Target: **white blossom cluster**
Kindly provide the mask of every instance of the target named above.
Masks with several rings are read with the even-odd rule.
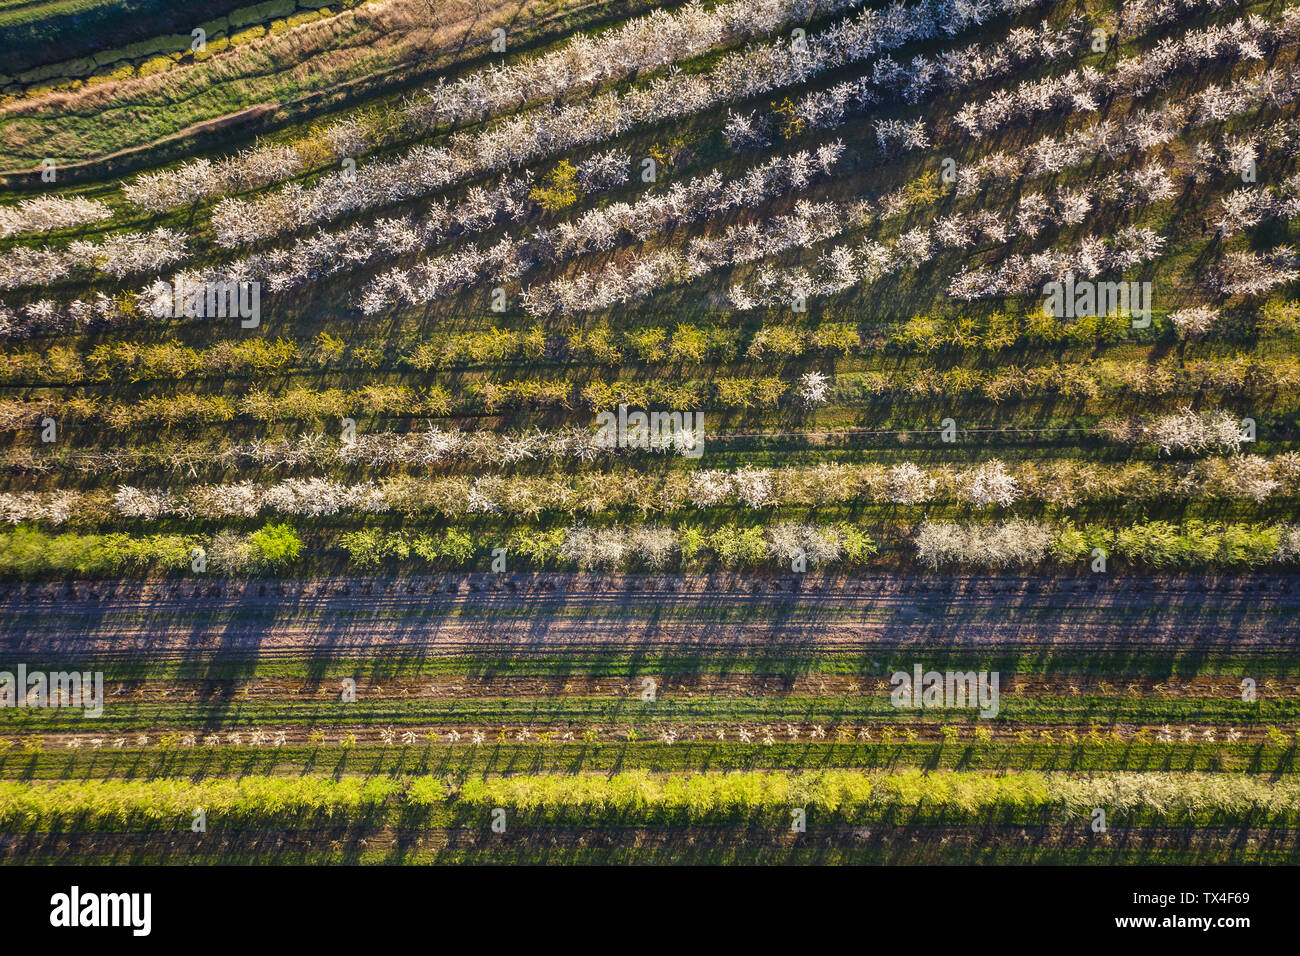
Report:
[[[401,476],[350,483],[322,477],[288,479],[264,485],[249,481],[150,490],[122,483],[112,494],[64,490],[0,494],[0,521],[12,524],[41,521],[57,525],[74,519],[100,520],[108,513],[150,521],[166,517],[254,518],[265,514],[311,516],[425,511],[452,518],[475,514],[533,515],[547,509],[591,514],[630,505],[647,512],[739,506],[753,510],[792,505],[834,505],[857,501],[913,506],[936,502],[954,502],[976,509],[1007,507],[1026,499],[1068,507],[1122,493],[1130,480],[1124,467],[1077,466],[1057,472],[1026,464],[1014,473],[999,459],[990,459],[967,467],[926,467],[903,461],[887,468],[824,463],[810,467],[712,469],[656,477],[621,473],[549,476],[488,474],[417,478]],[[1288,453],[1271,458],[1241,454],[1167,466],[1164,472],[1143,466],[1145,477],[1158,480],[1160,491],[1145,490],[1146,497],[1173,495],[1190,500],[1247,499],[1260,503],[1277,494],[1293,494],[1300,485],[1300,454]],[[1164,441],[1172,450],[1195,451],[1231,444],[1240,423],[1223,412],[1197,414],[1186,411],[1145,422],[1108,423],[1107,428],[1136,442]],[[394,457],[381,454],[373,457],[392,465]],[[602,451],[587,443],[591,455]],[[449,464],[445,455],[436,464]]]
[[[844,551],[835,529],[806,523],[783,522],[765,529],[764,535],[769,555],[783,565],[790,566],[797,559],[803,559],[810,568],[833,563],[840,559]]]
[[[78,299],[65,304],[48,299],[40,299],[15,310],[0,302],[0,338],[25,338],[37,334],[90,329],[116,324],[120,317],[120,310],[117,303],[103,292],[98,292],[90,302]]]
[[[594,154],[580,161],[576,168],[576,178],[579,186],[588,194],[608,191],[624,184],[628,179],[628,168],[632,157],[623,149],[615,148]]]
[[[1207,334],[1219,318],[1219,310],[1203,306],[1197,306],[1176,310],[1168,316],[1170,320],[1180,337],[1192,339],[1199,338]]]
[[[369,282],[361,294],[361,310],[369,315],[397,302],[428,302],[483,280],[499,281],[516,278],[542,261],[559,262],[594,251],[610,251],[626,234],[642,240],[673,225],[698,221],[737,209],[753,207],[770,198],[807,187],[814,179],[828,174],[843,153],[843,144],[838,142],[766,162],[731,180],[725,180],[716,171],[627,203],[616,203],[595,209],[550,229],[540,229],[522,238],[500,240],[511,245],[508,255],[500,243],[495,249],[501,261],[510,263],[509,271],[493,271],[499,268],[494,260],[467,260],[463,253],[424,260],[409,270],[391,269]]]
[[[435,202],[421,219],[378,218],[370,224],[358,223],[346,229],[332,232],[321,231],[286,246],[274,247],[213,270],[205,279],[247,281],[264,279],[270,292],[283,291],[305,282],[384,261],[429,247],[448,239],[484,231],[503,221],[521,221],[532,207],[527,195],[531,186],[531,176],[503,178],[494,188],[473,187],[460,203]],[[227,236],[218,239],[228,246],[238,244]]]
[[[1254,296],[1263,294],[1278,286],[1291,282],[1300,276],[1300,258],[1291,246],[1282,246],[1259,253],[1242,251],[1228,252],[1211,273],[1210,283],[1223,296],[1243,295]]]
[[[994,505],[1005,507],[1014,503],[1022,494],[1016,479],[1008,470],[1005,464],[999,459],[992,459],[975,467],[965,478],[963,490],[966,500],[977,507],[986,507]]]
[[[379,432],[358,434],[354,441],[327,446],[323,435],[303,436],[295,441],[280,441],[233,447],[234,456],[263,464],[292,466],[310,461],[326,465],[336,461],[345,465],[361,465],[371,468],[406,466],[432,468],[461,463],[471,463],[501,466],[546,459],[591,461],[604,456],[682,450],[658,445],[646,449],[613,447],[598,441],[596,431],[574,427],[552,430],[536,429],[520,432],[442,430],[434,426],[426,431],[409,433]]]
[[[689,449],[689,442],[620,447],[600,443],[594,430],[573,427],[515,432],[443,430],[435,426],[426,431],[403,433],[384,431],[358,434],[354,441],[344,442],[319,432],[307,433],[291,438],[258,439],[211,448],[188,446],[166,449],[164,462],[178,472],[196,473],[199,468],[214,467],[233,471],[249,466],[266,469],[361,467],[374,469],[403,468],[441,469],[463,465],[507,466],[534,460],[585,461],[672,451],[684,455]],[[125,448],[104,451],[75,452],[72,462],[81,472],[97,475],[124,474],[152,464],[159,453]],[[688,430],[674,431],[675,438]]]
[[[598,36],[578,35],[557,50],[519,63],[474,72],[449,83],[442,79],[404,108],[417,125],[453,124],[480,120],[543,99],[564,97],[618,78],[656,70],[747,37],[763,36],[785,25],[801,23],[813,15],[823,16],[860,5],[861,0],[735,0],[707,9],[696,0],[674,11],[655,10]]]
[[[726,503],[739,502],[750,508],[757,509],[775,503],[773,483],[775,473],[773,469],[759,468],[745,466],[733,472],[719,471],[696,471],[691,474],[687,497],[696,508],[710,507]]]
[[[435,301],[481,282],[509,282],[517,279],[534,266],[536,261],[528,257],[524,243],[505,237],[492,246],[484,248],[471,244],[453,253],[419,262],[409,270],[391,269],[372,280],[362,292],[359,304],[362,313],[374,314],[396,302],[418,303]]]
[[[1267,219],[1290,219],[1300,215],[1300,173],[1286,179],[1274,189],[1244,187],[1236,189],[1222,200],[1219,216],[1215,223],[1218,236],[1225,237],[1236,235],[1259,224]]]
[[[1102,423],[1102,427],[1114,440],[1153,445],[1168,455],[1176,451],[1198,452],[1211,448],[1228,448],[1238,452],[1243,442],[1242,425],[1239,417],[1224,409],[1215,409],[1201,412],[1185,407],[1176,412],[1147,419],[1121,419]]]
[[[1269,68],[1251,76],[1238,78],[1224,87],[1213,84],[1208,85],[1192,97],[1193,112],[1191,121],[1195,124],[1218,122],[1250,111],[1260,106],[1283,106],[1294,102],[1300,94],[1300,70],[1284,72],[1275,68]]]
[[[723,129],[723,135],[729,146],[734,149],[753,149],[768,146],[771,141],[771,131],[770,122],[755,111],[744,114],[729,112],[728,117]]]
[[[640,449],[611,448],[598,442],[595,432],[574,427],[551,431],[538,429],[519,433],[480,431],[441,430],[436,427],[424,432],[403,434],[388,432],[359,434],[355,441],[339,445],[335,453],[341,463],[363,465],[373,468],[397,465],[433,468],[461,462],[502,465],[546,459],[590,461],[607,454],[634,452]]]
[[[1284,74],[1274,70],[1268,70],[1235,82],[1225,91],[1213,86],[1192,98],[1192,106],[1176,103],[1136,112],[1121,124],[1106,119],[1059,137],[1045,137],[1030,146],[1022,157],[999,152],[986,154],[977,161],[960,167],[957,173],[957,194],[965,197],[994,182],[1058,172],[1099,157],[1117,159],[1135,151],[1149,150],[1174,140],[1185,125],[1198,126],[1251,112],[1264,105],[1281,106],[1294,102],[1300,94],[1300,71]],[[1258,142],[1228,135],[1215,143],[1204,142],[1195,146],[1189,170],[1196,181],[1204,181],[1210,171],[1239,174],[1257,157]],[[1285,122],[1268,130],[1277,147],[1291,149],[1298,138]],[[1215,107],[1208,109],[1201,97],[1206,95]]]
[[[0,255],[0,289],[10,289],[30,285],[45,285],[66,277],[72,267],[71,258],[66,252],[58,250],[19,247]]]
[[[1152,111],[1136,111],[1132,119],[1119,126],[1107,120],[1073,132],[1061,139],[1046,137],[1032,145],[1023,155],[1010,155],[1002,151],[983,154],[978,160],[958,168],[956,194],[960,197],[969,196],[994,183],[1057,172],[1099,158],[1117,159],[1135,151],[1148,150],[1172,140],[1177,136],[1186,119],[1186,107],[1175,105]],[[1194,173],[1199,167],[1195,159],[1190,166]],[[1212,148],[1202,143],[1198,148],[1201,152]],[[1231,145],[1235,137],[1225,137],[1224,142]]]
[[[978,4],[895,4],[881,11],[866,10],[809,36],[797,46],[786,39],[726,54],[706,73],[670,72],[626,93],[606,92],[573,103],[555,104],[513,116],[483,130],[457,132],[444,147],[416,146],[396,160],[370,163],[350,174],[331,172],[309,188],[296,184],[253,200],[225,199],[214,210],[214,229],[219,233],[239,228],[223,222],[245,223],[248,238],[264,239],[307,224],[428,194],[471,176],[528,164],[563,151],[596,144],[646,123],[658,123],[810,80],[821,73],[860,61],[909,42],[976,25],[1001,12],[1013,12],[1034,6],[1039,0],[1000,0]]]
[[[923,522],[914,539],[918,559],[933,568],[954,564],[973,564],[991,567],[1024,567],[1040,563],[1047,555],[1054,538],[1052,525],[1041,522],[1017,518],[998,523],[961,525],[949,522]]]
[[[182,494],[166,491],[147,491],[126,485],[120,486],[113,497],[114,510],[124,517],[153,519],[169,516],[212,518],[253,517],[265,512],[312,517],[333,515],[343,512],[380,513],[390,510],[390,500],[378,482],[368,481],[352,484],[319,477],[288,479],[269,486],[260,486],[250,481],[194,487]]]
[[[596,527],[578,526],[567,529],[560,550],[561,557],[583,569],[615,568],[635,560],[653,569],[665,567],[681,546],[676,530],[653,525],[630,527]],[[829,564],[839,560],[844,551],[835,528],[825,526],[786,522],[762,530],[768,556],[787,565],[797,556],[802,556],[810,566]]]
[[[119,279],[129,274],[157,270],[183,259],[188,238],[184,232],[161,227],[146,233],[129,232],[109,236],[99,242],[73,241],[66,250],[16,248],[0,256],[0,289],[49,284],[80,270],[100,271]]]
[[[580,34],[560,49],[519,63],[477,71],[449,84],[444,80],[405,107],[406,116],[418,127],[475,121],[549,98],[558,99],[613,79],[657,69],[742,38],[768,34],[782,25],[856,6],[862,0],[735,0],[707,11],[696,1],[670,14],[659,9],[596,37]],[[303,171],[307,165],[297,150],[288,146],[257,146],[221,160],[196,160],[172,169],[141,174],[123,188],[129,202],[156,212],[183,206],[211,197],[279,183]],[[931,3],[939,26],[950,35],[985,21],[991,15],[1028,9],[1042,0],[1001,0],[997,3]],[[322,133],[334,159],[354,158],[376,145],[359,122],[348,120],[328,126]],[[231,216],[213,216],[219,232],[230,236],[239,232]],[[276,203],[269,207],[286,214],[292,213],[292,195],[287,203]],[[0,209],[0,236],[4,236],[5,215]],[[268,233],[261,231],[253,238],[264,238]],[[39,225],[18,231],[37,231]]]
[[[1257,127],[1245,135],[1229,135],[1216,140],[1204,140],[1194,145],[1189,165],[1193,182],[1202,183],[1222,178],[1253,178],[1257,163],[1267,155],[1286,161],[1300,157],[1300,120],[1289,119],[1278,121],[1263,127]],[[1297,188],[1293,180],[1288,180],[1282,186],[1290,194]]]
[[[671,284],[693,279],[719,268],[747,262],[815,244],[838,233],[844,227],[840,207],[834,203],[814,203],[800,199],[793,212],[767,221],[730,227],[718,237],[692,237],[684,252],[668,249],[637,256],[573,277],[566,276],[524,290],[520,298],[525,309],[533,316],[566,315],[607,308],[650,295]]]
[[[1229,464],[1227,475],[1214,474],[1212,468],[1198,463],[1191,465],[1178,487],[1178,493],[1191,497],[1205,496],[1207,491],[1214,496],[1248,498],[1258,504],[1284,488],[1283,477],[1292,478],[1291,468],[1295,462],[1295,456],[1288,454],[1272,460],[1256,455],[1235,455],[1226,459],[1219,459],[1215,464]]]
[[[444,201],[435,202],[426,214],[424,226],[432,240],[463,232],[482,231],[503,218],[520,218],[530,207],[527,196],[532,184],[531,173],[518,177],[501,180],[495,188],[472,187],[461,202],[454,204]],[[237,216],[226,216],[214,213],[213,221],[215,237],[219,245],[229,248],[267,238],[266,226],[253,221],[241,221]],[[318,218],[303,210],[292,206],[293,195],[300,187],[290,187],[287,192],[265,197],[266,202],[278,197],[277,203],[291,203],[289,207],[276,212],[290,229],[312,224]],[[346,236],[347,231],[333,235]]]
[[[256,439],[211,450],[187,450],[184,461],[193,466],[215,465],[235,470],[250,464],[262,468],[334,467],[338,465],[376,469],[403,467],[434,469],[463,464],[502,466],[537,460],[568,460],[591,461],[604,456],[640,453],[640,448],[612,448],[598,442],[595,431],[575,427],[517,432],[443,430],[435,426],[425,431],[403,433],[386,431],[360,433],[351,441],[339,441],[319,432],[305,433],[293,438]],[[123,468],[134,467],[130,462],[123,462]]]
[[[888,499],[893,503],[903,505],[914,505],[928,501],[934,490],[936,482],[925,469],[913,463],[905,462],[891,466],[887,474],[887,489]]]
[[[41,521],[59,525],[77,516],[81,509],[84,496],[80,492],[64,490],[45,493],[39,492],[0,493],[0,522],[12,524]]]
[[[1221,88],[1211,86],[1192,98],[1192,108],[1175,105],[1140,114],[1118,126],[1105,121],[1059,139],[1044,139],[1027,153],[1033,158],[1028,172],[1047,172],[1088,158],[1083,152],[1100,150],[1113,157],[1134,148],[1146,148],[1173,138],[1190,115],[1192,123],[1216,121],[1264,105],[1279,105],[1293,102],[1300,91],[1300,72],[1284,73],[1270,69]],[[45,298],[14,311],[0,304],[0,335],[14,336],[107,325],[122,322],[126,315],[109,299],[101,295],[92,302],[57,303]],[[1003,178],[1024,167],[1014,158],[999,152],[980,161],[980,171],[967,164],[958,170],[958,192],[971,189],[977,173],[990,173],[992,178]],[[401,220],[385,220],[373,227],[380,233],[393,235],[390,248],[405,248],[409,240],[405,230],[416,228]],[[1224,142],[1222,162],[1230,168],[1249,155],[1252,139],[1233,143]],[[331,268],[325,264],[346,261],[346,255],[335,255],[336,249],[327,245],[313,257],[304,249],[304,259],[315,259],[317,268]],[[384,246],[370,241],[373,234],[367,233],[347,251]],[[294,282],[294,266],[282,269],[280,281]],[[843,249],[834,251],[840,264],[848,259]],[[1204,164],[1210,152],[1199,148],[1199,161]],[[270,253],[285,262],[288,256],[279,251]]]
[[[159,212],[192,205],[209,197],[263,187],[286,180],[304,171],[307,163],[299,152],[290,146],[259,145],[215,161],[206,158],[190,161],[173,168],[143,173],[122,186],[125,198],[135,205],[151,212]],[[354,121],[344,121],[327,127],[323,133],[333,159],[355,156],[370,145],[362,127]]]
[[[859,110],[879,102],[887,95],[901,96],[906,102],[916,103],[936,91],[952,92],[1016,72],[1035,60],[1052,61],[1075,51],[1085,38],[1084,19],[1073,17],[1060,27],[1046,22],[1035,28],[1019,27],[1012,30],[1004,40],[992,45],[973,44],[960,50],[948,51],[933,57],[918,54],[904,67],[886,53],[876,62],[871,76],[846,81],[828,89],[807,94],[797,102],[794,112],[813,126],[832,127],[844,121],[850,111]],[[733,117],[742,136],[759,122],[751,115],[747,117]],[[1120,67],[1132,73],[1138,68],[1129,61],[1122,61]],[[1001,103],[1014,94],[1003,92],[997,101]],[[754,145],[761,145],[763,138],[757,138]]]
[[[1204,9],[1216,10],[1226,6],[1239,6],[1243,0],[1127,0],[1121,7],[1120,20],[1123,33],[1128,37],[1148,32],[1151,28],[1176,21],[1200,12]]]
[[[799,396],[803,405],[810,407],[825,403],[829,398],[829,379],[825,374],[819,371],[811,371],[801,375]]]
[[[734,284],[728,292],[733,307],[742,310],[788,306],[797,299],[838,293],[859,283],[870,283],[931,261],[943,248],[966,249],[980,242],[1004,243],[1020,230],[1033,237],[1047,225],[1077,225],[1091,209],[1094,195],[1119,196],[1122,205],[1157,201],[1172,195],[1173,187],[1161,166],[1151,165],[1138,170],[1112,174],[1076,190],[1056,189],[1050,200],[1035,192],[1022,197],[1014,222],[988,210],[950,215],[902,233],[893,243],[868,240],[858,245],[837,245],[823,252],[814,271],[799,266],[786,269],[762,268],[751,282]],[[965,270],[949,282],[948,294],[964,299],[1027,292],[1048,277],[1064,276],[1066,272],[1090,276],[1112,269],[1121,270],[1158,256],[1165,240],[1145,229],[1126,227],[1109,240],[1091,236],[1073,250],[1048,250],[1028,256],[1011,256],[995,270]],[[837,211],[838,232],[869,220],[875,213],[842,208]],[[892,214],[882,200],[880,213]]]
[[[200,271],[187,271],[179,278],[182,283],[263,281],[270,292],[282,292],[303,283],[380,262],[491,228],[502,222],[522,222],[534,207],[529,195],[534,181],[531,172],[503,178],[492,188],[473,186],[459,202],[435,201],[420,220],[381,218],[334,232],[321,231],[287,246],[274,247],[239,260]],[[577,175],[591,194],[612,188],[627,182],[631,158],[625,151],[615,149],[593,155],[578,165]],[[223,245],[237,245],[242,239],[237,236],[218,236]]]
[[[554,261],[598,251],[608,251],[627,235],[642,241],[672,226],[708,219],[736,210],[756,207],[772,198],[805,188],[818,178],[828,176],[844,152],[844,143],[837,141],[811,151],[805,150],[776,158],[750,169],[745,175],[726,180],[715,170],[707,175],[671,185],[666,190],[646,195],[631,203],[621,202],[593,209],[576,219],[561,224],[554,229],[540,231],[534,238],[546,259]]]
[[[1202,183],[1227,175],[1240,175],[1253,169],[1260,156],[1261,142],[1253,135],[1243,136],[1228,136],[1218,141],[1204,140],[1197,143],[1192,150],[1192,174],[1195,182]],[[1284,146],[1294,139],[1294,134],[1285,128],[1288,124],[1284,123],[1282,133]]]
[[[1011,91],[999,90],[980,102],[967,104],[957,114],[954,121],[976,139],[1013,121],[1029,119],[1042,113],[1068,108],[1080,112],[1094,112],[1110,97],[1142,95],[1163,88],[1179,73],[1195,70],[1221,57],[1230,56],[1246,60],[1261,59],[1279,44],[1293,40],[1300,31],[1300,7],[1287,7],[1276,22],[1254,15],[1226,24],[1189,31],[1179,39],[1165,38],[1151,49],[1120,60],[1111,71],[1104,73],[1088,66],[1060,76],[1027,82]]]
[[[1028,175],[1039,175],[1058,172],[1100,156],[1113,160],[1134,151],[1149,150],[1175,139],[1186,121],[1188,110],[1178,103],[1151,110],[1139,110],[1121,124],[1104,120],[1058,137],[1045,137],[1030,145],[1020,167]],[[965,183],[959,170],[959,194],[973,190],[975,183]],[[1006,174],[979,171],[979,176],[971,179],[1006,178]]]
[[[902,120],[879,120],[875,124],[877,146],[885,156],[892,156],[915,149],[924,149],[930,145],[923,120],[906,121]]]
[[[98,222],[112,218],[112,210],[104,203],[75,196],[67,197],[52,196],[24,200],[14,205],[0,206],[0,239],[22,234],[45,232]]]
[[[631,527],[603,527],[597,528],[582,526],[566,529],[560,551],[561,557],[582,569],[611,568],[625,564],[635,558],[654,570],[668,565],[679,546],[676,533],[671,529],[653,525]]]
[[[919,226],[902,234],[891,244],[869,240],[856,247],[845,245],[835,246],[824,252],[819,259],[816,274],[803,267],[779,269],[768,266],[760,268],[755,279],[748,283],[733,283],[727,294],[734,307],[742,311],[760,307],[781,307],[806,298],[842,291],[860,282],[871,282],[927,262],[936,254],[930,227]],[[842,215],[838,222],[840,232],[849,222]]]
[[[990,45],[972,44],[959,50],[946,51],[933,56],[918,54],[904,67],[886,53],[875,62],[871,75],[842,82],[827,89],[806,94],[795,103],[794,113],[813,127],[830,128],[841,124],[851,115],[888,98],[899,97],[913,105],[940,92],[952,94],[962,89],[1012,74],[1037,61],[1052,61],[1076,50],[1084,36],[1081,18],[1072,18],[1062,26],[1044,23],[1035,28],[1018,27],[1010,31],[1006,39]],[[750,115],[729,137],[754,145],[762,145],[762,138],[751,131],[763,127]]]
[[[845,468],[832,465],[815,469],[810,481],[807,474],[786,469],[743,467],[735,471],[705,470],[692,472],[686,497],[697,509],[737,503],[756,509],[786,501],[785,488],[793,480],[801,480],[801,491],[806,486],[818,503],[836,503],[855,497]],[[959,500],[974,507],[1009,506],[1024,496],[1017,480],[1001,460],[993,459],[957,474],[955,484]],[[897,504],[918,504],[930,500],[938,483],[936,477],[913,463],[904,463],[891,467],[886,476],[885,499]]]
[[[994,269],[967,269],[952,278],[947,289],[948,295],[968,301],[984,297],[1030,294],[1039,289],[1046,281],[1063,279],[1068,273],[1088,279],[1109,271],[1122,272],[1135,265],[1158,258],[1166,240],[1145,227],[1124,227],[1112,237],[1088,236],[1072,247],[1061,249],[1048,249],[1038,253],[1010,256]]]

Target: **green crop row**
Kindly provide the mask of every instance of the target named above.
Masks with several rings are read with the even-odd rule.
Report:
[[[897,773],[834,770],[802,773],[759,772],[662,774],[634,771],[612,774],[526,774],[469,779],[458,785],[429,777],[244,777],[237,779],[122,781],[90,780],[58,782],[0,781],[0,831],[46,830],[71,823],[83,829],[189,830],[198,810],[211,827],[345,819],[350,823],[401,821],[428,825],[553,824],[677,824],[738,822],[790,826],[792,811],[802,810],[809,822],[947,822],[1086,821],[1101,807],[1114,824],[1213,823],[1292,825],[1300,821],[1300,780],[1246,775],[1179,773],[1110,774],[939,772],[905,770]]]

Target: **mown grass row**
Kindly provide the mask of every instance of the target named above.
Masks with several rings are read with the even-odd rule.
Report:
[[[1294,736],[1284,728],[1300,721],[1300,697],[1266,696],[1259,700],[1117,696],[1025,696],[1003,693],[996,717],[977,721],[974,708],[921,710],[894,706],[888,696],[845,696],[838,699],[801,695],[773,697],[668,697],[650,704],[630,697],[588,697],[572,695],[445,700],[428,698],[339,701],[336,688],[315,700],[223,700],[165,703],[107,700],[103,716],[90,720],[75,708],[15,708],[4,716],[8,733],[61,732],[100,737],[159,728],[182,728],[194,733],[203,728],[296,727],[347,729],[375,727],[366,743],[380,743],[380,730],[389,725],[459,729],[482,726],[492,738],[503,728],[555,733],[558,727],[580,735],[594,730],[601,739],[611,734],[645,736],[673,728],[707,734],[734,724],[774,724],[776,737],[786,737],[788,725],[797,722],[800,737],[808,736],[815,724],[833,738],[865,729],[902,736],[908,727],[934,735],[943,727],[956,739],[986,732],[1002,735],[1016,732],[1018,724],[1057,725],[1067,728],[1105,726],[1118,723],[1151,726],[1190,722],[1202,729],[1234,728],[1259,732],[1275,724],[1283,725],[1282,740]]]
[[[802,651],[784,646],[748,648],[701,649],[687,657],[651,649],[636,653],[574,649],[564,655],[504,653],[489,647],[474,658],[414,655],[404,658],[392,650],[360,659],[322,652],[316,659],[213,658],[197,652],[191,659],[147,658],[86,654],[75,661],[50,661],[44,670],[70,670],[91,665],[104,670],[107,684],[128,680],[239,680],[288,678],[337,683],[344,678],[471,678],[613,676],[635,680],[642,676],[714,674],[718,672],[757,676],[814,675],[841,676],[860,674],[889,653],[883,649],[868,653],[835,653],[813,649]],[[924,655],[928,666],[949,670],[995,670],[1009,674],[1098,675],[1121,682],[1122,678],[1185,678],[1269,674],[1279,681],[1300,678],[1300,663],[1285,650],[1236,648],[1205,649],[1149,646],[1136,650],[1111,649],[1089,653],[1074,649],[1024,650],[1018,653],[996,648],[976,658],[968,650],[935,644]],[[1222,613],[1222,627],[1240,626],[1247,613]],[[1289,621],[1285,610],[1261,616],[1281,627]],[[40,653],[27,655],[30,670],[39,670]],[[5,626],[21,626],[22,618],[4,615]],[[1056,614],[1064,619],[1083,612],[1067,607]],[[1157,623],[1149,613],[1146,623]]]
[[[882,743],[779,742],[771,746],[730,742],[664,744],[656,741],[586,744],[562,743],[392,747],[321,745],[276,748],[124,749],[46,749],[40,752],[11,749],[0,755],[0,778],[19,780],[192,778],[290,775],[305,772],[332,775],[427,775],[440,778],[487,774],[609,772],[634,769],[661,772],[740,770],[898,769],[1073,772],[1215,772],[1277,775],[1299,773],[1296,747],[1270,743],[1198,744],[1021,742],[1001,739],[985,744],[922,741]]]

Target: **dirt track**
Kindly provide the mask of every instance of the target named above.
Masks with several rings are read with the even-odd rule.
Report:
[[[875,648],[1040,647],[1055,650],[1263,650],[1294,649],[1300,637],[1300,578],[1291,576],[1122,578],[978,577],[921,578],[885,574],[862,578],[533,574],[504,576],[462,574],[403,579],[351,578],[322,581],[20,585],[0,586],[0,659],[75,656],[164,659],[334,658],[394,654],[433,656],[463,654],[551,655],[568,652],[755,654],[865,651]]]

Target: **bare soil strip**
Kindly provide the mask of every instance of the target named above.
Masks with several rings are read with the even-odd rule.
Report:
[[[185,660],[372,657],[382,654],[529,656],[584,651],[760,654],[870,651],[877,648],[980,649],[1011,647],[1124,651],[1163,648],[1173,651],[1295,649],[1300,635],[1300,579],[1292,575],[1050,578],[1014,575],[975,577],[768,577],[752,575],[680,576],[546,574],[515,575],[459,574],[408,579],[349,578],[313,581],[182,583],[92,583],[9,586],[0,590],[0,659],[47,656],[111,659]]]

